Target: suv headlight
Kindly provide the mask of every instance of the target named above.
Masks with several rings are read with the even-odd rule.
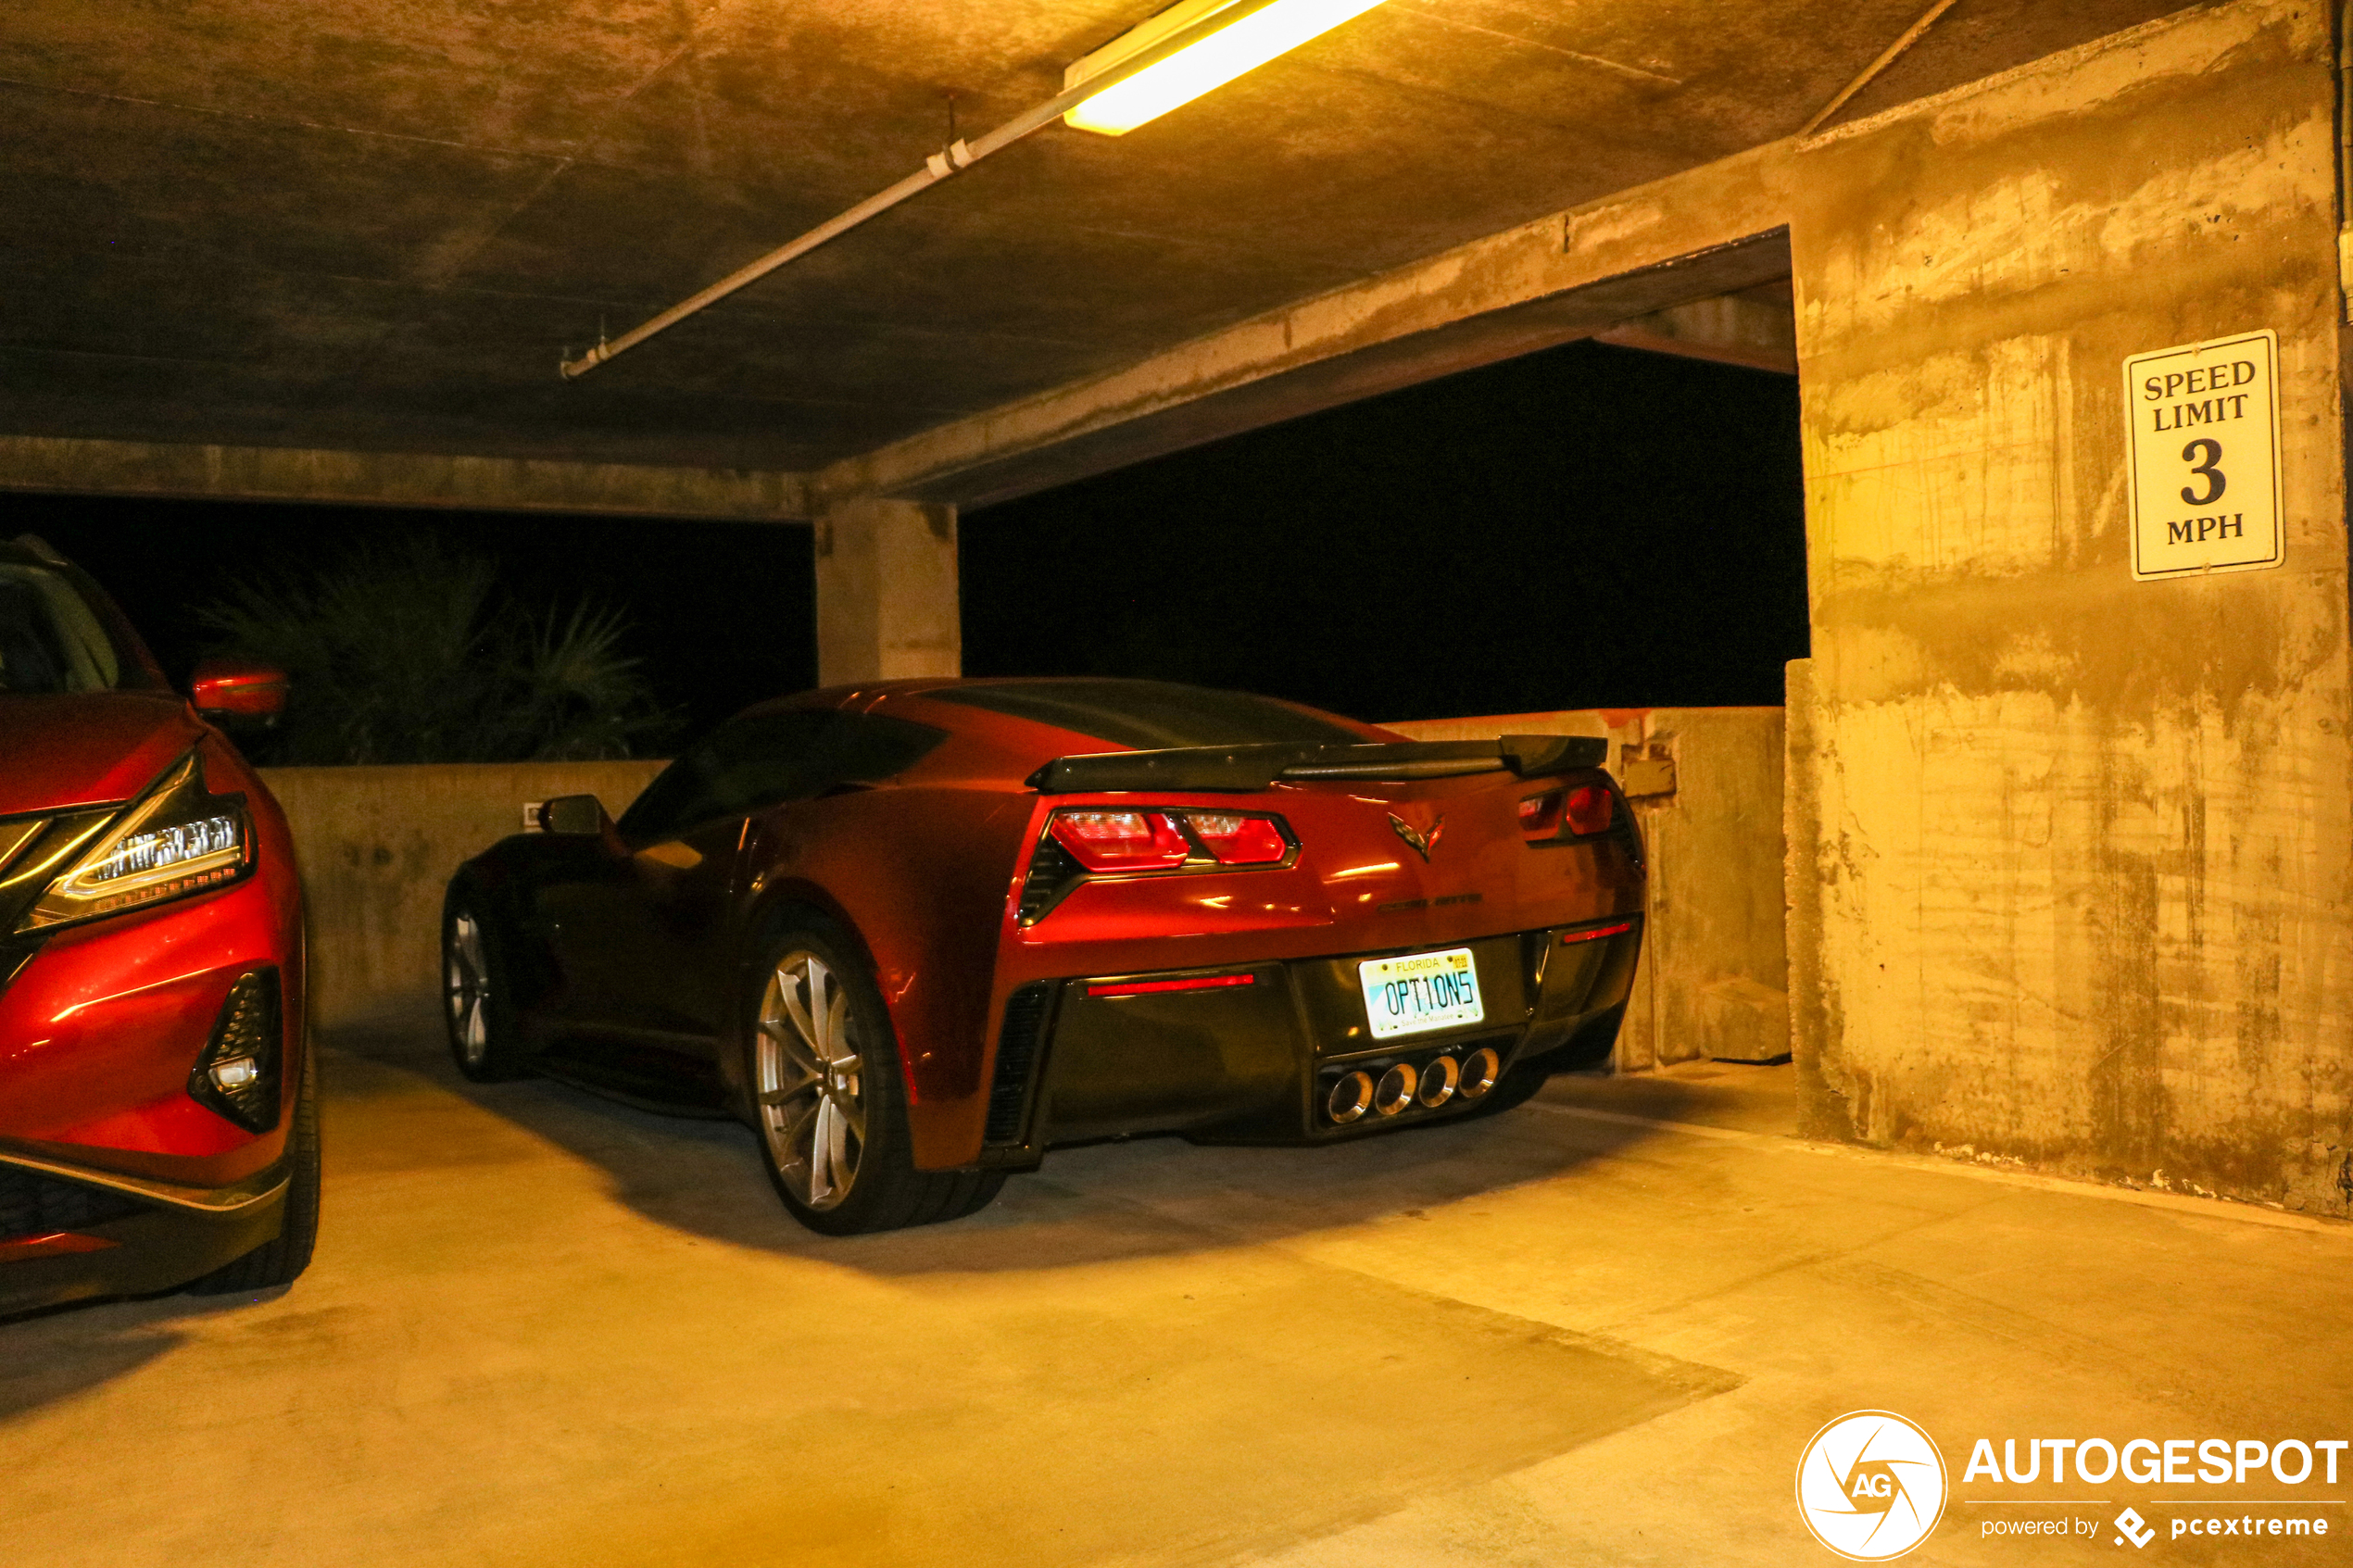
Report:
[[[251,828],[242,796],[214,796],[205,789],[199,758],[193,753],[169,771],[107,830],[97,835],[65,872],[51,882],[16,925],[19,934],[90,919],[208,889],[243,877],[251,868]]]

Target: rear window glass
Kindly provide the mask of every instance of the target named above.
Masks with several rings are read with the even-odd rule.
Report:
[[[790,710],[748,716],[732,721],[690,748],[652,782],[625,813],[618,828],[632,846],[659,842],[707,822],[749,815],[788,801],[810,798],[841,784],[876,782],[912,768],[945,738],[943,731],[878,715],[848,715],[824,710]]]
[[[43,567],[0,560],[0,693],[58,694],[91,692],[145,684],[145,672],[134,668],[126,681],[126,662],[95,609],[64,576]]]
[[[1074,679],[970,684],[925,692],[926,699],[957,703],[1051,725],[1116,745],[1143,749],[1268,743],[1362,744],[1365,737],[1330,719],[1263,696],[1167,683],[1101,679]]]

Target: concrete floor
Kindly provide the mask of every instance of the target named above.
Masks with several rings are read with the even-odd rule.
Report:
[[[1394,1565],[1835,1562],[1806,1535],[1792,1498],[1799,1450],[1824,1421],[1861,1407],[1899,1411],[1936,1435],[1956,1481],[1944,1525],[1909,1562],[1989,1563],[2110,1556],[2112,1539],[1987,1538],[1985,1522],[2070,1512],[1964,1501],[1992,1496],[2098,1499],[2103,1522],[2130,1502],[2159,1525],[2212,1498],[2246,1512],[2330,1517],[2326,1541],[2167,1539],[2149,1549],[2173,1562],[2342,1562],[2353,1549],[2353,1462],[2334,1486],[2039,1488],[1960,1483],[1976,1436],[2353,1437],[2353,1227],[2183,1199],[2141,1200],[1997,1173],[1804,1145],[1789,1138],[1789,1071],[1711,1065],[1642,1079],[1556,1081],[1537,1102],[1496,1120],[1319,1151],[1200,1149],[1166,1139],[1063,1152],[971,1222],[848,1244],[810,1237],[783,1217],[740,1129],[649,1117],[543,1083],[468,1089],[423,1032],[344,1038],[326,1056],[329,1206],[316,1265],[292,1290],[254,1303],[168,1298],[79,1309],[0,1325],[0,1558],[13,1567],[235,1564],[1173,1564]]]

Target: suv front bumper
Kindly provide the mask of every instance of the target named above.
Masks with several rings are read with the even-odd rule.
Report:
[[[277,1237],[282,1224],[289,1175],[283,1160],[225,1189],[195,1189],[77,1167],[69,1162],[12,1151],[0,1152],[0,1316],[81,1299],[144,1294],[175,1288],[229,1263]]]

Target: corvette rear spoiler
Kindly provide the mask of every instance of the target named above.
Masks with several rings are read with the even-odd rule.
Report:
[[[1546,777],[1603,765],[1608,743],[1595,736],[1508,735],[1488,741],[1375,743],[1350,745],[1277,743],[1070,755],[1053,759],[1025,781],[1041,794],[1137,791],[1257,792],[1281,782],[1420,780],[1506,771],[1521,778]]]

